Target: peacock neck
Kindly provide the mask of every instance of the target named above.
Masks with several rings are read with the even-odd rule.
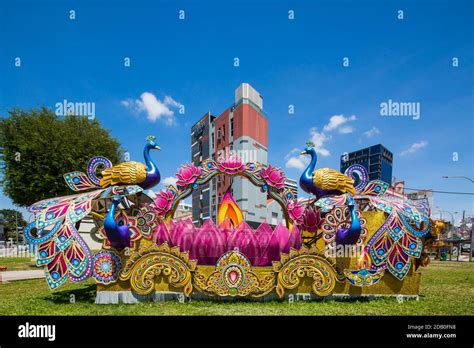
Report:
[[[144,155],[145,163],[147,167],[147,172],[150,173],[154,172],[158,169],[157,168],[155,164],[151,158],[150,154],[150,150],[152,147],[151,145],[147,144],[144,149]]]
[[[311,149],[310,153],[311,157],[311,160],[309,164],[304,173],[305,178],[310,180],[312,183],[312,177],[317,161],[317,155],[314,149]]]
[[[355,205],[349,205],[349,208],[351,216],[351,221],[350,230],[353,232],[359,232],[361,228],[360,221],[355,208]]]
[[[116,227],[117,225],[115,218],[116,209],[119,203],[119,201],[114,199],[107,215],[104,221],[104,227],[107,229],[111,229]]]

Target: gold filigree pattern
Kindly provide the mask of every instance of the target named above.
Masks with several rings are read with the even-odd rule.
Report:
[[[351,285],[362,287],[371,286],[375,284],[380,281],[384,274],[384,269],[373,270],[367,269],[355,270],[351,270],[345,269],[344,274]]]
[[[177,288],[184,288],[183,292],[186,296],[190,295],[193,289],[192,280],[192,273],[196,268],[196,260],[190,260],[187,252],[180,252],[178,247],[171,248],[165,243],[159,246],[154,245],[142,248],[134,252],[127,261],[120,275],[120,280],[129,280],[132,290],[139,295],[147,295],[154,291],[155,278],[160,275],[167,277],[170,284]]]
[[[246,296],[259,297],[264,296],[274,289],[275,285],[275,274],[270,268],[265,271],[259,270],[258,274],[253,271],[251,264],[247,257],[241,253],[237,250],[228,252],[221,257],[218,261],[214,271],[209,275],[201,271],[197,270],[194,276],[194,284],[198,290],[214,295],[223,296],[238,296],[242,297]]]
[[[313,280],[311,287],[316,296],[323,297],[330,295],[334,290],[336,283],[339,279],[335,269],[335,264],[332,260],[327,258],[314,246],[310,249],[304,246],[299,250],[291,249],[289,254],[282,254],[280,261],[273,263],[273,270],[278,273],[276,291],[279,297],[283,297],[286,290],[294,289],[298,287],[302,279],[306,277]]]

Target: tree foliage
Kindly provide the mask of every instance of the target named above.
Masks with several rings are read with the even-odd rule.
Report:
[[[9,238],[16,239],[16,226],[20,227],[22,231],[27,224],[23,217],[22,213],[16,210],[10,209],[0,209],[0,219],[1,219],[0,223],[2,223],[4,227],[4,232],[7,241]]]
[[[88,161],[92,157],[100,155],[107,157],[114,163],[118,163],[121,155],[120,145],[116,139],[112,138],[108,130],[102,128],[97,120],[91,120],[81,116],[74,116],[58,117],[51,110],[44,108],[27,111],[15,109],[9,112],[10,117],[0,119],[0,144],[3,148],[5,165],[4,174],[4,193],[11,198],[16,205],[23,206],[28,206],[37,201],[52,197],[67,195],[71,193],[63,178],[64,173],[72,171],[85,171]]]

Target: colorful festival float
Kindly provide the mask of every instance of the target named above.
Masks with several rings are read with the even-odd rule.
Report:
[[[142,300],[191,299],[283,299],[304,293],[307,298],[319,299],[329,296],[401,296],[417,298],[420,285],[419,267],[430,262],[424,250],[433,239],[427,206],[388,194],[390,185],[381,181],[369,181],[366,170],[361,165],[352,165],[344,174],[332,169],[316,167],[317,156],[314,144],[308,143],[302,154],[312,159],[300,179],[300,187],[310,195],[310,199],[298,201],[293,192],[284,186],[285,174],[276,167],[255,162],[243,163],[237,156],[218,161],[207,159],[199,166],[187,163],[177,171],[177,184],[155,194],[149,190],[160,182],[160,173],[150,154],[152,149],[159,149],[154,137],[149,136],[144,149],[145,163],[125,162],[114,166],[104,156],[90,159],[86,173],[75,171],[64,175],[67,185],[79,194],[39,201],[29,208],[36,219],[25,228],[25,238],[36,247],[36,264],[44,267],[47,284],[54,291],[67,281],[78,282],[93,278],[97,284],[96,303],[136,302]],[[219,205],[217,223],[208,218],[199,228],[188,219],[172,221],[179,203],[218,175],[245,178],[282,207],[285,223],[272,226],[263,221],[256,229],[249,226],[229,190]],[[92,252],[77,231],[84,217],[94,218],[102,243],[101,250]]]

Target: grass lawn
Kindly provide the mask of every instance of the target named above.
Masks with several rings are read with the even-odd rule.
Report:
[[[22,257],[1,257],[0,260],[0,267],[7,267],[7,271],[28,270],[33,270],[38,269],[36,266],[34,260],[33,262],[31,257],[26,258]]]
[[[421,292],[419,301],[409,300],[399,303],[393,298],[366,300],[328,300],[320,302],[297,302],[291,303],[274,301],[263,303],[240,302],[228,303],[205,301],[193,301],[183,304],[176,301],[161,303],[150,302],[137,304],[95,305],[95,286],[92,281],[76,284],[69,283],[53,293],[49,290],[44,279],[20,281],[0,285],[0,314],[5,315],[474,315],[474,263],[462,262],[441,262],[437,261],[422,270]],[[70,303],[71,294],[75,295],[76,303]]]

